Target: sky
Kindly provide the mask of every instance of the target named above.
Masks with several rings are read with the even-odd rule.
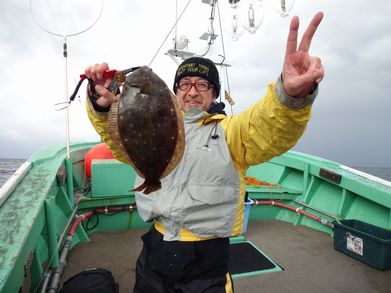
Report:
[[[391,167],[391,29],[391,1],[335,0],[296,0],[289,16],[281,18],[272,7],[274,0],[263,0],[264,16],[263,22],[254,35],[245,31],[235,42],[227,32],[230,25],[228,0],[220,1],[214,15],[213,28],[218,37],[207,52],[207,42],[198,38],[210,29],[211,7],[200,0],[192,0],[175,27],[176,20],[189,0],[132,0],[83,0],[23,0],[13,1],[0,1],[1,16],[0,21],[0,158],[27,158],[36,150],[52,143],[66,143],[66,110],[58,110],[63,102],[70,96],[86,66],[107,61],[111,68],[122,69],[135,66],[148,65],[171,87],[177,64],[165,53],[174,47],[173,37],[184,35],[189,41],[186,50],[199,55],[209,52],[206,56],[217,62],[224,61],[230,67],[220,67],[223,88],[228,88],[235,103],[231,113],[238,114],[263,97],[269,83],[275,81],[281,73],[289,24],[293,14],[300,17],[299,39],[314,14],[318,11],[324,11],[324,18],[313,39],[310,54],[321,58],[325,71],[325,76],[319,87],[319,93],[312,109],[312,117],[303,136],[293,150],[306,153],[354,167]],[[89,123],[85,109],[85,84],[80,90],[80,95],[69,107],[69,135],[71,141],[98,141],[99,137]],[[69,57],[63,58],[63,44],[66,39]],[[78,34],[92,25],[96,21],[95,25],[86,31]],[[244,12],[246,2],[241,0]]]

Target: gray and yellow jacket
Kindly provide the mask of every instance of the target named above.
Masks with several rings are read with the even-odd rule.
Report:
[[[276,84],[270,84],[265,97],[247,110],[238,115],[227,117],[221,114],[212,115],[195,109],[184,114],[185,135],[186,143],[184,156],[178,166],[166,177],[162,179],[162,189],[147,195],[137,192],[136,196],[137,210],[144,221],[153,221],[157,230],[163,234],[165,240],[195,241],[219,237],[237,236],[242,233],[244,214],[244,201],[246,189],[244,178],[247,170],[250,166],[262,163],[282,154],[294,146],[303,133],[310,116],[311,106],[318,91],[304,98],[296,99],[287,96],[283,90],[280,78]],[[93,125],[103,140],[111,149],[118,160],[125,161],[121,156],[106,132],[107,113],[96,112],[90,103],[87,103],[88,115]],[[142,183],[140,178],[136,184]]]

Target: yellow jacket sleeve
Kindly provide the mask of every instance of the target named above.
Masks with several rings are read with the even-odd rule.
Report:
[[[96,112],[93,108],[91,102],[87,99],[86,105],[87,111],[88,116],[93,126],[101,138],[104,143],[109,147],[116,159],[120,161],[125,163],[129,163],[129,160],[120,152],[119,148],[115,146],[109,135],[106,130],[107,126],[108,113],[106,112]]]
[[[247,110],[236,116],[232,116],[223,120],[221,124],[226,130],[226,137],[233,161],[243,173],[249,166],[259,164],[269,160],[274,157],[282,154],[287,151],[295,145],[303,133],[310,117],[311,103],[299,108],[292,108],[287,106],[282,103],[276,93],[276,85],[272,83],[268,87],[267,92],[265,97]]]

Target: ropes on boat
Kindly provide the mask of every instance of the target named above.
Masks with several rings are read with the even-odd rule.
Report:
[[[176,20],[174,24],[168,33],[158,49],[155,54],[151,60],[148,65],[149,68],[158,54],[169,36],[174,29],[174,28],[176,29],[177,24],[180,19],[188,7],[191,2],[191,0],[188,1],[188,2],[182,11],[180,15]]]

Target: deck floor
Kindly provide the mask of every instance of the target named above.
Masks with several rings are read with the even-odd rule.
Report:
[[[234,279],[235,292],[363,292],[391,292],[391,270],[383,272],[373,268],[338,251],[333,248],[333,238],[326,234],[309,228],[278,221],[265,221],[261,222],[249,222],[246,238],[254,244],[284,269],[283,271]],[[111,271],[120,286],[120,292],[131,292],[134,284],[135,266],[136,259],[141,249],[142,244],[140,237],[147,230],[132,230],[121,232],[102,233],[91,235],[91,242],[80,244],[69,253],[68,264],[61,279],[65,280],[80,271],[92,267],[103,267]]]

